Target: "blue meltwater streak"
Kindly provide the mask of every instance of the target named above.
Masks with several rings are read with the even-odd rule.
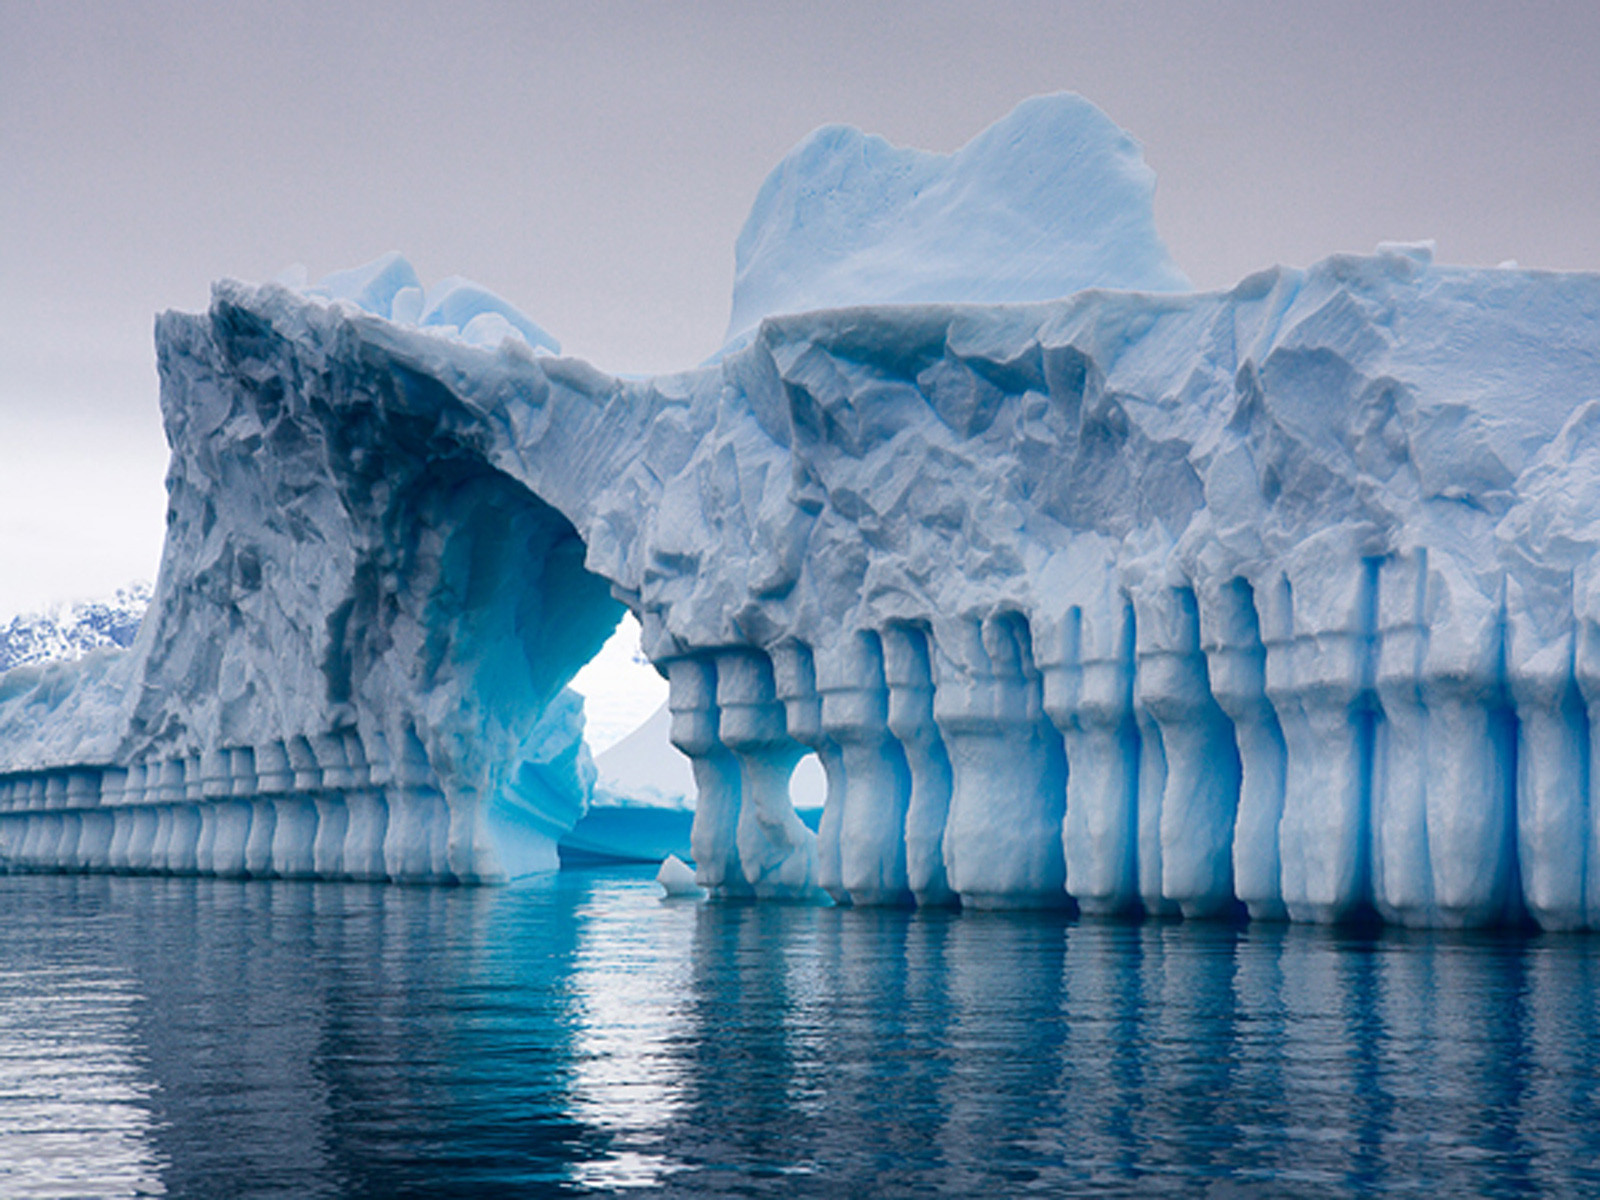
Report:
[[[0,876],[0,1195],[581,1196],[640,1186],[673,1196],[1126,1195],[1410,1193],[1496,1196],[1600,1190],[1600,1045],[1592,1038],[1600,965],[1589,937],[1388,933],[1378,936],[1305,927],[1076,921],[1056,915],[662,903],[647,868],[569,871],[496,890],[111,876]]]

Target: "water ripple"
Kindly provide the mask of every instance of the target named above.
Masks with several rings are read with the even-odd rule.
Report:
[[[1289,927],[1074,922],[1058,915],[952,914],[659,902],[645,872],[581,871],[499,890],[87,877],[0,877],[0,1194],[22,1196],[362,1197],[613,1194],[645,1189],[668,1196],[1155,1195],[1591,1195],[1600,1190],[1596,942],[1590,937],[1353,933]]]

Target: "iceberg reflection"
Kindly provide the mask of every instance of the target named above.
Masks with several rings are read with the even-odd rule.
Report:
[[[8,1197],[147,1196],[163,1194],[161,1161],[151,1143],[151,1083],[144,1070],[133,1024],[138,995],[127,975],[95,960],[102,945],[76,955],[55,953],[53,947],[30,938],[20,946],[9,936],[0,974],[0,1193]]]
[[[1587,936],[1351,932],[1307,927],[1073,920],[1060,915],[659,902],[647,869],[570,872],[498,890],[110,877],[0,877],[0,1191],[7,1195],[584,1195],[647,1187],[666,1195],[1183,1194],[1226,1188],[1296,1194],[1404,1191],[1484,1195],[1585,1193],[1600,1188],[1600,1051],[1593,1042],[1600,971]]]

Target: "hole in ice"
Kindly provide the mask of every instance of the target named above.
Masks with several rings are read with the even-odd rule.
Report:
[[[820,760],[815,753],[807,753],[797,764],[791,776],[789,788],[791,800],[802,821],[815,831],[819,822],[827,791],[826,777]]]
[[[585,737],[593,754],[599,756],[645,724],[667,701],[668,685],[644,657],[640,648],[641,627],[632,614],[626,614],[595,657],[573,678],[570,686],[585,698]]]
[[[696,793],[691,764],[670,743],[670,715],[666,707],[668,687],[640,650],[641,627],[631,614],[626,615],[595,657],[573,679],[570,686],[585,698],[586,738],[598,768],[597,802],[621,802],[692,810]],[[806,824],[816,828],[828,787],[820,761],[813,752],[800,759],[790,779],[791,800]]]

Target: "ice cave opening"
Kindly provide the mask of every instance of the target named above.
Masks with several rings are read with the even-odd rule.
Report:
[[[516,747],[502,778],[491,781],[485,814],[487,843],[498,862],[493,874],[513,879],[552,868],[558,856],[572,864],[595,860],[658,861],[670,853],[688,860],[697,786],[690,762],[671,742],[666,680],[641,654],[639,621],[612,594],[609,582],[585,568],[586,545],[564,515],[520,484],[493,473],[472,472],[454,479],[447,467],[430,471],[406,515],[419,529],[447,531],[438,549],[436,606],[423,623],[434,643],[423,654],[429,685],[444,671],[471,671],[457,694],[481,711],[461,728],[491,732],[499,722]],[[827,782],[815,752],[797,762],[789,780],[789,797],[801,821],[814,831],[821,820]],[[424,534],[417,539],[419,566],[432,554]]]
[[[587,813],[559,844],[562,862],[578,864],[601,861],[659,862],[670,854],[692,863],[691,832],[697,786],[691,762],[672,742],[667,682],[642,653],[640,623],[626,611],[612,634],[593,659],[568,684],[584,698],[585,739],[596,766],[595,790]],[[789,779],[789,798],[801,822],[814,832],[820,824],[827,793],[827,777],[818,755],[812,750],[798,760]]]

